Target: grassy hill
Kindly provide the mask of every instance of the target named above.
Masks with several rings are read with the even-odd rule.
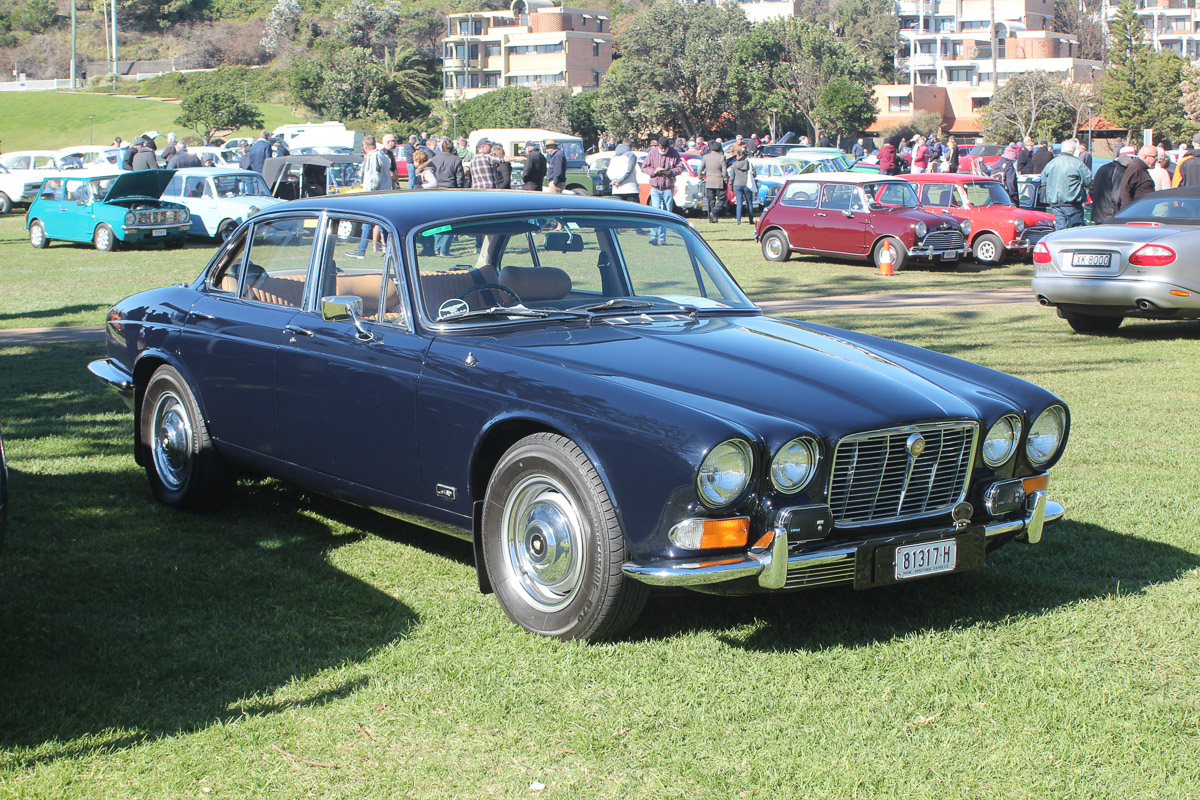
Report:
[[[178,104],[119,96],[56,92],[2,92],[0,96],[0,107],[5,108],[0,120],[0,138],[4,152],[28,149],[55,149],[89,143],[89,115],[92,119],[91,144],[108,144],[118,135],[127,141],[149,129],[186,135],[195,133],[176,125],[175,120],[180,113]],[[292,116],[290,107],[267,103],[257,103],[267,129],[284,124],[302,121]],[[244,130],[236,135],[251,135],[254,131]]]

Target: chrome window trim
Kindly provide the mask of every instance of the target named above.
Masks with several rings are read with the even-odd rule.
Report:
[[[1012,412],[1001,416],[993,425],[988,428],[988,432],[1003,420],[1007,419],[1011,419],[1015,421],[1013,443],[1011,451],[1002,459],[995,462],[989,461],[985,455],[982,455],[982,447],[981,450],[981,458],[986,465],[993,468],[1001,466],[1009,461],[1018,451],[1022,443],[1025,432],[1023,421],[1019,414]],[[986,432],[983,437],[986,441]]]

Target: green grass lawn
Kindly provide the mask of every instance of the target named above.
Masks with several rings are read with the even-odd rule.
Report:
[[[217,247],[213,240],[192,239],[184,249],[170,252],[157,245],[140,248],[123,248],[111,253],[97,253],[90,245],[56,242],[44,250],[34,250],[28,243],[23,211],[0,217],[0,328],[102,324],[106,310],[114,301],[135,291],[193,279],[202,270]],[[726,220],[714,225],[699,219],[694,223],[751,297],[757,300],[818,297],[896,291],[940,291],[962,289],[1028,288],[1033,270],[1028,263],[988,267],[964,261],[957,270],[916,266],[890,277],[879,276],[871,266],[863,263],[822,261],[808,256],[778,264],[766,261],[753,237],[753,228]]]
[[[180,135],[194,135],[194,131],[179,127],[175,121],[181,112],[178,104],[146,99],[98,94],[58,92],[0,92],[0,108],[4,109],[0,122],[0,135],[4,152],[32,149],[57,149],[87,144],[108,145],[119,135],[126,142],[150,129],[165,133],[173,131]],[[258,102],[256,106],[263,116],[265,127],[272,130],[280,125],[301,121],[292,116],[290,106]],[[233,134],[239,136],[256,135],[261,132],[244,129]],[[91,138],[89,142],[89,117],[91,117]]]
[[[1126,323],[1118,337],[1083,337],[1034,304],[977,310],[813,315],[813,319],[910,341],[1015,373],[1058,392],[1073,408],[1069,450],[1051,478],[1052,495],[1069,509],[1038,546],[1007,545],[981,571],[861,593],[839,590],[729,600],[683,593],[658,595],[626,639],[601,646],[546,641],[519,632],[476,586],[469,547],[457,541],[264,480],[242,481],[231,508],[215,516],[182,515],[157,505],[130,454],[130,414],[84,370],[98,346],[61,344],[0,348],[0,426],[8,443],[12,496],[8,541],[0,562],[0,798],[518,798],[1097,798],[1200,798],[1200,539],[1195,508],[1200,494],[1200,455],[1189,427],[1200,414],[1200,323]],[[94,303],[108,290],[85,265],[107,261],[113,297],[155,267],[83,251],[73,265],[43,267],[77,279],[68,297],[33,309]],[[0,279],[13,269],[6,219]],[[749,246],[729,238],[716,246],[751,256]],[[76,257],[70,248],[49,249],[58,260]],[[5,322],[16,319],[4,287]]]

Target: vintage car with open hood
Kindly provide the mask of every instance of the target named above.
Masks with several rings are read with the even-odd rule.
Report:
[[[899,177],[852,173],[827,173],[804,175],[787,181],[757,223],[756,232],[765,259],[778,262],[788,260],[794,252],[870,261],[879,267],[888,251],[897,271],[913,261],[955,268],[970,249],[967,242],[971,229],[971,222],[921,208],[914,185]]]
[[[238,472],[272,476],[473,541],[479,583],[518,625],[544,636],[592,639],[616,636],[635,621],[652,586],[721,593],[780,592],[830,584],[865,589],[981,567],[992,549],[1013,540],[1035,543],[1063,509],[1048,497],[1048,473],[1067,444],[1070,418],[1064,401],[1026,381],[936,352],[828,326],[766,317],[745,295],[699,234],[676,215],[614,200],[498,190],[444,190],[315,198],[270,208],[249,219],[223,244],[194,282],[139,293],[118,302],[107,314],[107,356],[89,367],[132,407],[134,451],[160,501],[182,509],[215,510],[233,489]],[[380,228],[382,254],[347,260],[353,229]]]
[[[106,175],[81,174],[45,179],[27,211],[26,222],[30,244],[35,248],[45,248],[52,240],[91,242],[97,250],[112,251],[120,243],[162,243],[169,248],[181,246],[189,229],[189,210],[181,204],[158,199],[175,174],[175,170],[139,170]]]

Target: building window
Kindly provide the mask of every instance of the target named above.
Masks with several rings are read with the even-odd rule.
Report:
[[[977,112],[981,110],[985,107],[990,104],[991,97],[971,97],[971,109],[973,112]]]
[[[483,20],[460,20],[459,25],[459,35],[481,35],[483,32]]]
[[[936,42],[923,41],[919,43],[919,52],[923,54],[932,54],[935,52]]]
[[[600,43],[593,41],[593,57],[600,57]]]
[[[499,87],[499,73],[488,73],[483,76],[483,87]]]
[[[509,76],[507,79],[507,84],[513,86],[537,84],[548,85],[560,85],[564,83],[564,74],[561,72],[551,74],[523,75]]]
[[[954,31],[954,17],[949,17],[947,18],[940,18],[935,21],[935,30],[938,32],[950,32]]]
[[[972,70],[969,68],[948,68],[946,71],[948,82],[955,82],[959,83],[971,81],[971,74]]]
[[[911,111],[912,96],[910,95],[888,97],[889,104],[888,108],[889,112],[896,112]]]
[[[559,53],[564,51],[564,44],[560,42],[554,44],[532,45],[520,45],[510,48],[510,53],[514,55],[530,54]]]
[[[593,86],[598,87],[600,84],[600,79],[601,75],[599,71],[595,70],[593,72]]]
[[[485,46],[485,56],[490,57],[501,55],[501,45],[498,43],[487,43]]]

